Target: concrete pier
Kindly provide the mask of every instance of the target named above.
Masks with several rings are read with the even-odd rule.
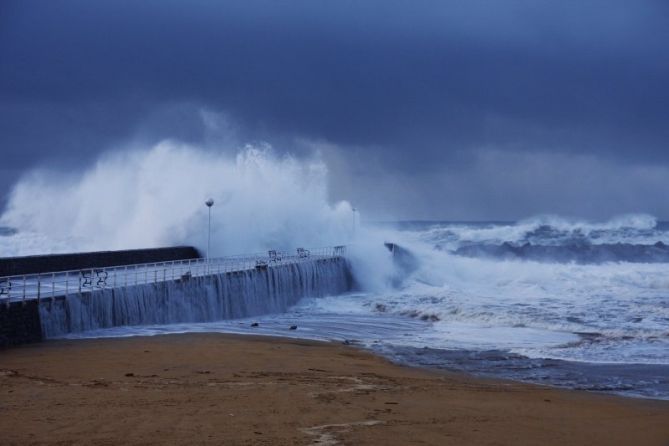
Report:
[[[0,278],[0,348],[78,332],[121,326],[217,321],[285,311],[303,297],[315,297],[338,294],[348,291],[353,287],[353,279],[343,246],[311,250],[299,249],[293,254],[270,251],[265,254],[256,254],[206,260],[199,258],[140,264],[101,267],[86,265],[84,269]]]

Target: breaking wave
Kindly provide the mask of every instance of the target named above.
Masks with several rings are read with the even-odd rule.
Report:
[[[652,216],[640,214],[617,217],[606,222],[573,221],[553,216],[538,217],[514,223],[500,223],[434,224],[426,228],[407,227],[416,240],[433,245],[435,249],[463,256],[493,258],[504,260],[526,260],[565,263],[599,263],[619,261],[645,263],[663,263],[669,261],[669,226],[665,223],[660,223]]]
[[[351,240],[353,212],[348,202],[329,204],[327,189],[327,168],[318,160],[304,161],[288,156],[278,157],[267,147],[246,147],[235,155],[205,151],[192,146],[167,141],[142,151],[132,151],[103,157],[95,165],[80,173],[61,173],[42,169],[29,173],[13,188],[6,210],[0,218],[0,226],[16,229],[0,239],[0,255],[6,256],[89,250],[140,248],[182,244],[190,244],[206,249],[207,217],[206,199],[212,197],[215,202],[212,212],[212,255],[234,254],[264,250],[342,244]]]

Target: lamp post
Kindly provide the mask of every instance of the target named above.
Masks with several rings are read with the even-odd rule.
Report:
[[[211,229],[211,209],[214,203],[214,199],[210,198],[205,202],[205,204],[208,208],[208,230],[207,253],[206,257],[207,263],[207,273],[209,268],[210,251]]]
[[[353,217],[353,238],[355,241],[356,231],[357,221],[356,217],[357,209],[358,208],[352,207]]]

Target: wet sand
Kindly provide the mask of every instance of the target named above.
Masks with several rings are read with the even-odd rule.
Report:
[[[523,445],[669,445],[669,402],[642,400],[553,389],[504,381],[485,380],[394,365],[379,357],[344,345],[285,339],[214,334],[187,334],[99,340],[56,341],[0,351],[0,444],[162,445],[167,444],[265,445]]]

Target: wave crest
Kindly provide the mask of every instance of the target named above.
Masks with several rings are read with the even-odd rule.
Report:
[[[319,160],[299,160],[289,156],[279,157],[266,145],[245,147],[234,156],[169,141],[165,141],[145,150],[119,153],[103,157],[92,167],[75,175],[41,169],[26,175],[13,189],[6,210],[0,219],[0,225],[19,229],[18,235],[3,238],[0,247],[2,256],[56,252],[65,249],[72,251],[150,247],[188,243],[202,248],[206,247],[207,211],[204,201],[210,197],[216,202],[212,210],[212,256],[272,249],[286,249],[298,246],[320,246],[346,243],[351,236],[353,214],[350,204],[344,201],[332,205],[328,202],[327,169]]]

